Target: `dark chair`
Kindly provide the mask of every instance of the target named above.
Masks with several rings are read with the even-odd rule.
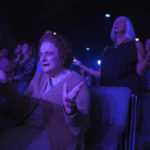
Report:
[[[150,92],[143,92],[145,93],[141,93],[140,113],[140,117],[139,117],[140,119],[138,129],[137,131],[136,138],[135,150],[150,150],[150,118],[149,120],[150,116]]]
[[[129,88],[125,87],[118,87],[92,86],[91,89],[92,100],[91,103],[91,123],[86,135],[87,150],[119,150],[117,149],[124,150],[134,150],[135,136],[136,123],[137,107],[137,99],[131,95],[131,91]]]

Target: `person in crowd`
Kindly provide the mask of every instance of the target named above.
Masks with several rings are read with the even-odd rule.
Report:
[[[19,58],[23,56],[20,55],[22,55],[21,51],[22,53],[22,46],[19,42],[19,45],[18,43],[15,49],[15,61],[17,61],[17,62],[21,59]]]
[[[150,38],[147,38],[147,39],[145,43],[145,49],[146,55],[150,50]]]
[[[2,70],[7,73],[10,72],[10,62],[8,58],[2,58],[0,62],[0,70]]]
[[[17,62],[18,64],[21,58],[22,60],[21,56],[22,58],[21,50],[22,52],[22,46],[19,42],[19,45],[18,43],[14,51],[14,55],[15,55],[13,59],[11,60],[10,69],[11,67],[11,72],[13,72],[17,64]]]
[[[8,127],[10,125],[8,119],[7,122],[8,120],[7,124],[5,123],[4,125],[3,123],[6,117],[8,116],[9,112],[9,107],[7,102],[1,94],[1,90],[0,92],[0,123],[1,121],[0,128],[0,134],[2,134],[5,130],[6,126]],[[1,71],[5,72],[5,75],[6,73],[9,78],[11,76],[11,72],[10,67],[11,62],[8,57],[9,55],[8,49],[4,48],[0,51],[0,71]]]
[[[87,127],[88,129],[89,117],[89,112],[90,96],[88,88],[83,79],[79,74],[69,69],[73,59],[72,52],[69,43],[62,36],[49,33],[45,33],[41,38],[39,45],[39,56],[40,62],[42,66],[43,72],[35,75],[32,80],[27,90],[25,91],[24,96],[18,95],[15,91],[15,89],[11,87],[11,82],[8,82],[7,76],[4,72],[0,71],[0,89],[2,93],[5,98],[14,109],[17,112],[18,116],[16,115],[20,120],[19,124],[20,126],[11,131],[4,134],[0,137],[0,142],[1,148],[21,149],[28,148],[33,149],[37,149],[41,148],[46,150],[49,146],[46,142],[47,136],[50,146],[50,150],[85,150],[85,143],[84,138]],[[48,133],[43,135],[43,124],[42,120],[44,121],[44,125]]]
[[[9,54],[8,49],[4,48],[2,50],[1,48],[0,55],[0,70],[1,70],[8,74],[9,76],[10,74],[10,64],[11,64],[9,59],[8,56]]]
[[[42,68],[41,64],[38,58],[37,62],[35,74],[39,73],[43,71]],[[47,30],[46,29],[45,34],[49,34],[47,33],[51,34],[55,34],[50,30]]]
[[[4,48],[2,50],[1,48],[0,55],[0,69],[5,70],[6,69],[8,71],[10,63],[10,60],[8,58],[8,49]]]
[[[142,76],[141,81],[141,89],[142,91],[141,96],[142,94],[141,105],[140,103],[141,109],[142,107],[140,114],[141,112],[141,116],[139,128],[137,136],[136,145],[136,149],[139,150],[144,150],[149,149],[150,145],[150,120],[148,118],[150,111],[149,112],[150,100],[149,102],[150,93],[149,95],[150,89],[150,67],[147,72],[146,72],[144,76]],[[150,52],[150,38],[147,38],[145,42],[145,57],[147,57],[147,56]],[[147,64],[148,65],[150,66],[150,64],[148,61]]]
[[[141,80],[141,84],[142,88],[141,87],[142,91],[143,92],[149,92],[150,90],[150,67],[142,78]],[[145,58],[146,56],[146,55],[150,53],[150,38],[146,38],[148,39],[145,41]],[[150,64],[148,61],[147,64],[148,65],[150,66]]]
[[[134,107],[131,106],[129,107],[136,108],[134,114],[138,115],[139,108],[138,108],[140,101],[136,98],[140,97],[140,89],[141,91],[140,83],[141,77],[146,73],[150,66],[149,67],[150,59],[150,52],[147,53],[146,58],[145,55],[144,48],[142,42],[138,41],[135,40],[135,34],[132,22],[131,21],[128,17],[124,16],[118,16],[113,23],[113,24],[111,32],[110,37],[113,43],[112,45],[109,45],[105,47],[102,53],[101,58],[102,62],[99,68],[99,70],[95,70],[84,65],[77,59],[73,64],[77,66],[94,76],[99,78],[99,84],[100,86],[111,87],[126,87],[131,89],[132,93],[132,101],[138,101],[138,105]],[[111,116],[110,115],[110,120],[108,124],[108,132],[114,129],[112,128],[116,126],[113,122],[110,121],[115,120],[117,121],[117,118],[111,118]],[[119,127],[114,137],[114,139],[118,139],[119,140],[123,133],[119,131]],[[111,141],[110,136],[111,132],[108,137],[109,138],[104,139],[106,143],[111,143],[112,142],[113,144],[113,138]],[[134,136],[135,134],[135,125],[138,129],[139,127],[139,123],[137,125],[133,123],[132,125]],[[120,128],[123,132],[125,130],[124,126],[123,124]],[[141,117],[139,117],[135,116],[133,117],[138,118],[138,123]],[[110,149],[111,148],[107,146],[103,146],[108,149]],[[114,113],[115,112],[110,112],[113,117]],[[132,118],[131,122],[136,122]],[[122,106],[118,106],[124,108],[127,106]],[[130,113],[131,115],[133,110],[133,109],[132,109]],[[122,118],[126,118],[126,116],[122,116]],[[124,113],[125,115],[125,112],[121,112],[119,113]],[[102,142],[101,141],[101,146],[102,146]],[[118,93],[118,97],[120,96]],[[131,139],[130,137],[130,141],[131,143]],[[118,109],[117,107],[116,110]]]
[[[8,58],[5,57],[1,59],[0,62],[0,71],[1,71],[5,72],[9,77],[10,75],[10,62]],[[0,92],[0,116],[4,114],[6,114],[4,115],[8,114],[8,107],[7,103],[1,94],[1,90]],[[5,119],[3,118],[2,117],[2,121],[1,121],[1,117],[0,119],[0,122],[4,121],[3,120]],[[0,135],[4,130],[2,132],[0,129]],[[0,128],[2,128],[1,124],[2,126],[2,123],[1,123]]]
[[[139,88],[139,77],[141,77],[146,72],[149,67],[150,58],[150,54],[149,51],[146,57],[145,56],[144,49],[142,43],[139,41],[135,41],[135,35],[133,26],[129,18],[128,18],[124,16],[120,16],[114,21],[111,33],[111,39],[113,42],[113,44],[105,47],[101,57],[102,61],[102,65],[100,65],[99,70],[94,70],[91,68],[89,68],[84,65],[77,59],[74,63],[74,65],[78,66],[92,75],[99,78],[100,80],[100,85],[117,86],[123,86],[128,87],[132,89],[133,93],[138,94]]]
[[[20,94],[23,94],[24,92],[27,88],[30,82],[33,77],[36,65],[35,62],[35,57],[32,56],[33,50],[32,51],[32,46],[28,43],[24,43],[22,46],[21,48],[21,45],[19,45],[17,46],[15,52],[17,56],[15,60],[16,64],[13,73],[12,71],[12,75],[10,79],[14,84],[14,85]]]

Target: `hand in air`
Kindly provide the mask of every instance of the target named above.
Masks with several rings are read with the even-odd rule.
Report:
[[[81,66],[81,63],[78,59],[74,58],[73,63],[75,65],[79,67]]]
[[[65,82],[63,89],[63,103],[65,111],[68,115],[70,115],[74,113],[75,113],[77,107],[76,106],[76,101],[75,101],[77,96],[79,92],[81,87],[82,87],[83,83],[82,81],[74,87],[70,92],[67,92],[67,85]]]

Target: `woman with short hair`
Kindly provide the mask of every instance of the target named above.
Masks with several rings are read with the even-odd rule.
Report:
[[[0,72],[0,88],[2,91],[3,96],[7,99],[10,104],[16,111],[19,118],[23,118],[19,124],[22,125],[18,128],[14,129],[14,130],[3,135],[0,139],[0,145],[4,147],[8,147],[12,149],[16,149],[16,142],[18,145],[19,149],[29,148],[30,149],[39,149],[40,145],[42,149],[49,149],[50,144],[50,150],[85,150],[85,143],[84,139],[86,130],[88,126],[89,120],[89,109],[90,97],[88,89],[84,80],[79,74],[75,72],[70,70],[69,67],[71,65],[73,58],[71,49],[68,43],[62,36],[53,34],[53,33],[46,32],[42,37],[39,44],[39,56],[40,62],[42,66],[43,72],[35,75],[32,80],[28,88],[24,94],[24,96],[20,96],[12,89],[7,81],[7,76],[2,72]],[[47,133],[43,137],[44,128],[46,128]],[[6,140],[9,145],[5,145]],[[23,146],[20,142],[25,141],[24,142]],[[50,143],[48,145],[47,139]]]

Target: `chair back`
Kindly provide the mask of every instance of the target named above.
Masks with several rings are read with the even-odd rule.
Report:
[[[130,103],[131,93],[131,89],[126,87],[118,87],[98,86],[95,86],[91,87],[91,93],[92,97],[91,102],[91,121],[90,126],[87,132],[86,139],[87,144],[89,148],[96,150],[117,150],[120,142],[128,124],[129,114]]]

